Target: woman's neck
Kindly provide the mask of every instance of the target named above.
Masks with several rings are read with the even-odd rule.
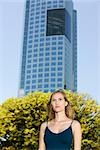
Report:
[[[57,122],[66,121],[68,118],[65,113],[61,112],[57,112],[59,113],[55,113],[55,117],[54,121]]]

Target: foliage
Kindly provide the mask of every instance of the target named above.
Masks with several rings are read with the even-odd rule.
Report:
[[[12,98],[5,101],[0,107],[0,136],[1,137],[7,140],[3,142],[0,137],[0,140],[0,145],[2,150],[37,150],[38,148],[39,130],[41,123],[45,121],[47,118],[47,107],[46,107],[51,93],[33,92],[35,93],[31,93],[26,96],[22,98]],[[100,106],[91,98],[87,95],[85,93],[85,95],[74,93],[70,91],[65,91],[69,100],[72,104],[72,106],[74,109],[76,113],[76,119],[80,121],[82,128],[82,133],[83,131],[82,138],[82,150],[99,150],[100,145],[99,144],[99,138],[98,134],[100,121]]]

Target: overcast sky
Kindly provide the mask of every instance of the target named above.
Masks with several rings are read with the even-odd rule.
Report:
[[[77,11],[77,22],[78,46],[78,92],[83,93],[87,93],[100,103],[100,58],[100,28],[99,30],[100,24],[100,0],[74,0],[74,6]],[[20,68],[20,64],[22,47],[23,34],[24,18],[24,11],[25,1],[23,0],[0,0],[0,103],[11,97],[17,97],[19,85]]]

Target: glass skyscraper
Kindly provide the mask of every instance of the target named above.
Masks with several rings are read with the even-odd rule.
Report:
[[[51,92],[57,89],[66,89],[74,91],[77,91],[77,14],[75,10],[73,8],[73,4],[72,0],[26,0],[25,16],[24,29],[23,43],[22,58],[21,62],[20,81],[20,85],[19,90],[23,90],[26,95],[28,92],[37,91],[42,91],[46,92],[51,91]]]

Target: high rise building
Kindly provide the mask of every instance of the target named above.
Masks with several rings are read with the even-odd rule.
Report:
[[[23,90],[25,94],[32,91],[42,91],[46,92],[51,91],[51,92],[57,89],[66,89],[74,91],[78,90],[77,89],[77,17],[76,12],[73,8],[73,4],[72,0],[26,0],[25,17],[24,30],[23,43],[22,58],[21,65],[20,88],[22,92]]]

